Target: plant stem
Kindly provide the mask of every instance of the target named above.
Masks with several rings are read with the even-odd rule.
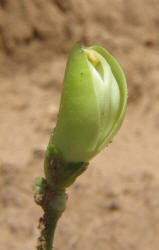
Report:
[[[65,207],[67,196],[65,192],[65,189],[54,189],[49,186],[43,178],[43,184],[42,188],[39,193],[35,195],[35,200],[37,204],[41,206],[44,211],[44,215],[40,218],[39,223],[39,228],[41,231],[40,236],[38,239],[37,250],[52,250],[53,248],[53,242],[55,229],[57,224],[58,220],[62,214],[65,209]]]
[[[53,144],[49,144],[46,152],[44,166],[46,179],[38,177],[35,181],[35,186],[34,191],[35,197],[35,202],[40,205],[44,212],[43,216],[39,221],[39,228],[41,231],[40,236],[38,240],[37,250],[53,250],[53,245],[52,247],[53,242],[54,234],[57,222],[60,217],[65,209],[67,197],[65,190],[68,187],[75,181],[75,179],[87,169],[88,163],[84,162],[74,163],[68,163],[63,160],[58,154]]]
[[[47,212],[44,216],[45,219],[46,217],[46,227],[45,231],[46,239],[46,248],[47,250],[51,250],[53,248],[53,244],[54,234],[57,222],[59,218],[58,216],[54,214],[53,216],[53,211],[52,213],[51,208],[49,212],[48,210]]]

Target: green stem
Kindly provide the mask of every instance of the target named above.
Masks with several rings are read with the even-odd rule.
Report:
[[[52,250],[53,248],[53,242],[55,229],[57,224],[58,220],[62,214],[65,209],[66,202],[67,196],[65,192],[65,189],[54,189],[47,184],[46,180],[43,179],[43,184],[41,188],[40,192],[36,193],[35,196],[35,200],[37,204],[41,206],[44,211],[44,214],[42,218],[40,218],[39,225],[39,227],[41,231],[40,236],[38,240],[37,250]]]
[[[52,250],[53,246],[54,235],[57,222],[59,218],[59,217],[49,215],[51,216],[49,216],[47,215],[48,218],[46,232],[46,250]]]
[[[52,246],[54,235],[55,230],[58,219],[60,218],[62,214],[65,209],[66,197],[65,191],[63,190],[59,190],[55,192],[55,194],[50,202],[49,208],[45,211],[46,223],[46,228],[45,232],[46,238],[46,250],[52,250]]]
[[[59,219],[65,209],[66,204],[67,196],[65,192],[65,188],[69,187],[76,179],[79,175],[83,173],[87,168],[88,163],[84,162],[74,163],[69,163],[65,162],[55,149],[54,145],[49,144],[46,152],[44,165],[45,169],[45,173],[46,179],[42,178],[37,178],[35,181],[35,187],[34,191],[35,197],[35,202],[43,208],[44,214],[42,218],[40,218],[39,225],[41,232],[40,236],[38,240],[37,250],[52,250],[52,246],[53,242],[54,234],[58,219]]]

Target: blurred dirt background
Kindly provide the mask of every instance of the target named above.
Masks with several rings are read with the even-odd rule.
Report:
[[[72,187],[68,190],[69,198],[66,211],[59,222],[55,239],[55,250],[155,250],[159,249],[159,140],[159,0],[153,0],[65,0],[0,0],[0,142],[0,250],[28,250],[35,249],[38,234],[37,223],[42,211],[33,201],[32,188],[35,177],[43,175],[43,159],[51,130],[55,125],[66,59],[70,49],[77,40],[86,45],[98,44],[104,46],[118,59],[126,74],[129,88],[129,104],[125,121],[119,133],[111,145],[92,161],[87,172],[80,177]]]

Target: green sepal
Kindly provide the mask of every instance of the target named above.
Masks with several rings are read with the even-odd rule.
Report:
[[[51,183],[52,180],[50,179],[54,179],[50,177],[54,174],[52,173],[50,173],[49,166],[54,166],[56,164],[54,163],[56,158],[58,155],[58,153],[55,146],[53,144],[49,143],[49,144],[46,151],[45,155],[44,166],[44,172],[48,183]],[[52,169],[54,173],[54,171],[56,170]],[[54,167],[50,167],[52,168]]]
[[[79,176],[87,169],[88,163],[82,163],[84,162],[78,163],[68,163],[62,164],[62,168],[61,165],[61,161],[60,164],[58,166],[56,173],[57,173],[57,177],[55,182],[56,186],[64,188],[64,187],[68,187],[73,184],[78,176]]]
[[[89,163],[85,162],[74,163],[70,162],[65,162],[62,157],[60,153],[58,152],[56,148],[53,144],[49,144],[46,152],[44,165],[45,167],[45,175],[48,183],[55,188],[63,188],[61,189],[68,187],[73,184],[77,177],[83,173],[86,170]]]

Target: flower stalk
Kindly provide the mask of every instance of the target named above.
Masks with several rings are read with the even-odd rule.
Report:
[[[65,189],[53,190],[50,187],[44,179],[43,180],[43,181],[40,192],[35,193],[35,200],[37,204],[41,206],[44,211],[44,215],[40,218],[39,223],[39,228],[41,231],[40,237],[38,239],[37,248],[35,249],[40,250],[52,250],[53,248],[53,244],[54,234],[58,219],[59,219],[63,212],[64,211],[66,202],[67,196],[65,192]]]
[[[38,239],[37,250],[53,250],[53,242],[55,230],[58,220],[61,216],[65,209],[66,205],[67,198],[66,189],[68,186],[72,185],[76,178],[84,172],[87,168],[88,163],[69,163],[65,162],[57,152],[54,146],[50,142],[48,146],[46,152],[44,165],[45,169],[45,173],[46,179],[40,177],[35,180],[34,194],[34,198],[37,205],[41,206],[44,212],[43,217],[40,218],[39,222],[40,236]]]

